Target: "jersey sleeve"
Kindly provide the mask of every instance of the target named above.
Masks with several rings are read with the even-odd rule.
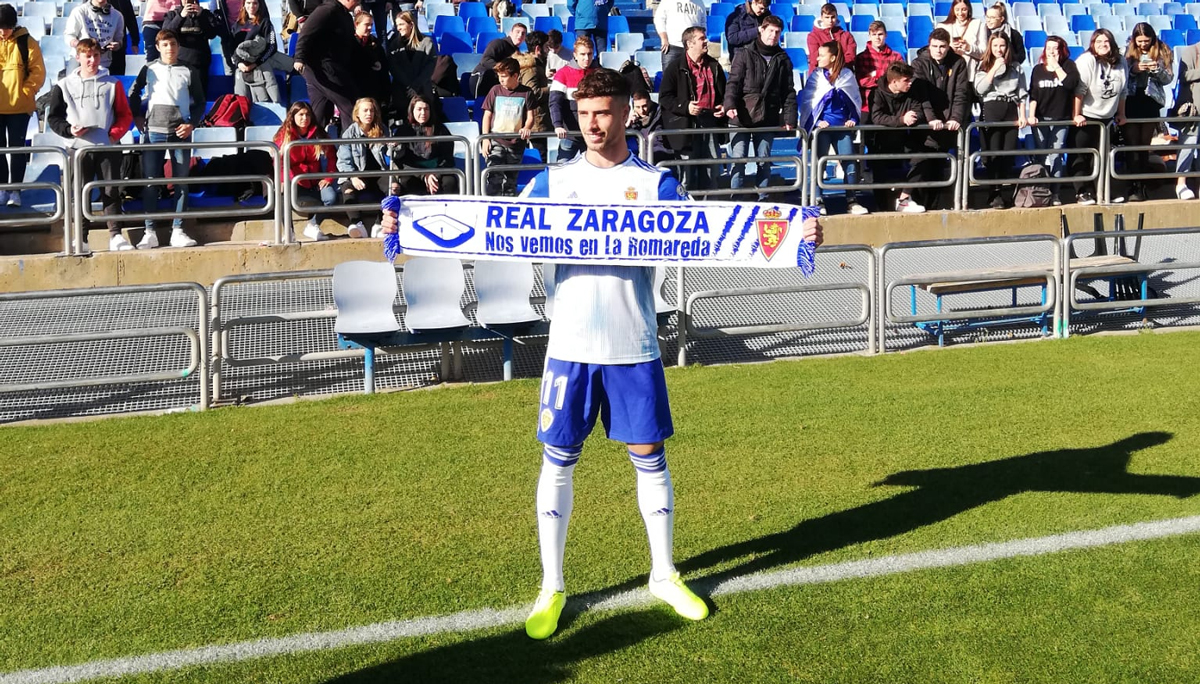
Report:
[[[664,170],[660,177],[658,192],[658,199],[661,201],[690,201],[691,197],[684,187],[678,180],[672,171],[668,170]]]
[[[548,169],[544,169],[536,175],[533,180],[529,182],[521,193],[519,197],[528,198],[549,198],[548,187]]]

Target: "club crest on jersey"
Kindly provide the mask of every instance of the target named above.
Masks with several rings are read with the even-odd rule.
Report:
[[[553,414],[552,409],[546,408],[542,410],[540,417],[540,422],[541,430],[544,432],[550,429],[553,421]]]
[[[771,208],[762,212],[761,217],[755,220],[760,245],[764,258],[770,260],[784,240],[789,229],[789,221],[783,218],[782,212],[777,208]]]
[[[626,200],[632,201],[638,199],[638,191],[633,187],[628,187],[624,195]]]

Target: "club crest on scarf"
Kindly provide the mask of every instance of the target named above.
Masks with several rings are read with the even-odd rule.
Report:
[[[773,207],[762,212],[762,218],[756,219],[756,227],[763,256],[769,261],[785,239],[791,223],[783,217],[783,213],[777,208]]]

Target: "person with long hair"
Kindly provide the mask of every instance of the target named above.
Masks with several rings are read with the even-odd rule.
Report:
[[[966,59],[969,68],[974,69],[982,58],[985,31],[981,22],[973,17],[973,12],[970,0],[953,0],[948,16],[936,27],[945,29],[951,37],[950,46],[953,51]]]
[[[980,33],[980,38],[984,43],[979,46],[981,54],[985,49],[988,39],[997,33],[1003,33],[1008,40],[1013,63],[1020,65],[1026,61],[1026,48],[1020,31],[1013,28],[1009,20],[1007,5],[1003,0],[999,0],[986,9],[983,29]]]
[[[325,133],[317,124],[315,115],[308,102],[298,101],[290,106],[280,127],[273,137],[274,144],[281,150],[291,141],[325,139]],[[284,182],[290,182],[294,175],[327,171],[335,152],[328,145],[298,145],[291,148],[288,155],[290,174]],[[325,207],[336,205],[338,197],[333,178],[299,180],[296,192],[297,203],[314,203],[318,201]],[[306,237],[315,241],[323,241],[330,238],[320,230],[320,217],[314,213],[309,218],[303,232]]]
[[[1028,91],[1025,77],[1010,51],[1007,36],[999,32],[991,35],[988,41],[988,49],[974,78],[975,89],[981,100],[981,122],[1015,122],[1016,126],[996,126],[983,128],[981,142],[983,151],[1016,151],[1019,130],[1026,125],[1024,101]],[[1009,156],[994,156],[985,159],[985,177],[994,180],[1011,178],[1015,157]],[[1003,197],[1000,185],[991,185],[990,207],[998,209],[1005,208],[1007,204]]]
[[[410,98],[419,95],[432,96],[432,80],[437,58],[433,39],[422,34],[417,24],[416,16],[410,11],[400,11],[395,14],[395,28],[386,41],[387,62],[391,77],[391,109],[397,113],[407,111]]]
[[[1166,102],[1165,86],[1174,80],[1174,59],[1171,49],[1158,38],[1152,26],[1144,21],[1134,26],[1125,54],[1125,59],[1129,75],[1126,84],[1126,116],[1131,119],[1160,119]],[[1122,127],[1126,146],[1145,146],[1150,144],[1159,126],[1159,121],[1147,122],[1127,122]],[[1125,153],[1126,173],[1137,174],[1150,172],[1148,151]],[[1147,195],[1146,183],[1134,180],[1128,195],[1129,202],[1143,201]]]
[[[359,98],[353,106],[352,123],[342,134],[342,139],[360,139],[364,142],[339,145],[337,153],[337,168],[339,172],[360,172],[381,171],[388,168],[386,145],[370,140],[386,137],[380,107],[373,98]],[[389,187],[386,177],[352,177],[341,180],[340,194],[345,204],[378,202],[383,196],[384,189]],[[369,235],[362,221],[360,211],[352,209],[347,211],[349,223],[347,233],[351,238],[364,238]],[[381,229],[380,221],[376,220],[371,234],[378,235]],[[372,215],[380,217],[376,210]]]
[[[439,173],[435,171],[455,168],[454,143],[450,141],[432,141],[427,139],[451,135],[449,131],[436,112],[431,98],[418,95],[410,99],[406,120],[398,126],[395,132],[396,137],[413,138],[412,142],[398,143],[393,153],[394,164],[402,170],[429,170],[426,174],[401,176],[399,180],[399,194],[420,195],[447,195],[458,194],[460,190],[458,177],[451,173]]]
[[[1073,115],[1073,98],[1079,83],[1079,72],[1071,58],[1066,40],[1058,36],[1049,36],[1041,57],[1032,70],[1027,118],[1039,149],[1063,149],[1066,145],[1068,127],[1064,125],[1039,125],[1039,121],[1069,121]],[[1052,177],[1061,177],[1063,172],[1063,154],[1050,152],[1045,156],[1045,166]]]
[[[857,79],[852,70],[846,67],[846,56],[839,42],[831,41],[818,47],[817,68],[809,78],[799,99],[800,112],[798,118],[800,126],[811,133],[816,129],[832,127],[852,127],[860,121],[862,109],[861,96]],[[820,146],[831,145],[838,155],[854,155],[853,131],[841,131],[820,136]],[[842,160],[845,184],[853,186],[858,183],[858,161]],[[868,210],[859,203],[855,191],[847,189],[846,196],[849,212],[856,215],[867,214]],[[826,213],[823,197],[818,197],[817,202],[822,214]],[[813,169],[813,173],[822,173],[822,169]],[[818,185],[818,193],[822,192]]]
[[[1125,123],[1126,90],[1127,74],[1125,62],[1116,52],[1116,43],[1112,33],[1106,29],[1098,29],[1092,34],[1088,50],[1075,61],[1079,74],[1079,84],[1075,92],[1073,112],[1073,127],[1068,135],[1068,148],[1099,148],[1101,130],[1115,120],[1119,126]],[[1072,154],[1069,159],[1069,174],[1074,177],[1089,176],[1094,170],[1095,154]],[[1077,202],[1082,205],[1096,204],[1094,181],[1076,183]]]
[[[245,96],[255,102],[282,103],[279,87],[274,73],[276,69],[288,72],[293,71],[291,60],[278,50],[278,42],[275,30],[268,13],[265,0],[244,0],[235,19],[228,43],[231,47],[235,79],[234,94]]]
[[[354,16],[355,36],[358,42],[358,52],[355,58],[359,70],[361,87],[364,95],[375,99],[382,109],[386,109],[390,104],[390,80],[387,56],[382,42],[373,32],[373,18],[370,12],[361,10]]]

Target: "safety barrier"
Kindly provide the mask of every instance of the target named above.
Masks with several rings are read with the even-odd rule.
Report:
[[[490,175],[497,173],[540,171],[551,166],[545,159],[540,163],[492,164],[485,163],[487,156],[483,152],[483,141],[510,140],[519,137],[512,133],[487,133],[479,136],[474,142],[471,148],[477,161],[482,159],[475,187],[478,195],[487,195],[487,180]],[[532,147],[532,141],[545,140],[547,147],[547,159],[550,146],[563,139],[553,132],[532,132],[529,136],[527,144]],[[647,137],[643,132],[634,130],[626,131],[626,141],[637,141],[639,158],[647,146]],[[582,141],[582,134],[578,132],[568,132],[567,138]]]
[[[1161,145],[1113,145],[1108,148],[1106,157],[1108,173],[1104,177],[1104,199],[1109,202],[1113,196],[1112,185],[1113,180],[1126,181],[1173,179],[1183,176],[1191,178],[1200,177],[1200,170],[1178,173],[1174,171],[1134,173],[1117,172],[1116,155],[1140,152],[1154,153],[1171,152],[1180,152],[1185,150],[1200,151],[1200,144],[1178,142]],[[1151,119],[1127,119],[1126,124],[1160,124],[1165,123],[1180,128],[1179,124],[1200,126],[1200,117],[1164,117]]]
[[[1053,185],[1083,182],[1093,182],[1106,177],[1103,172],[1112,166],[1105,166],[1105,158],[1101,152],[1108,145],[1109,133],[1107,125],[1097,122],[1090,121],[1085,125],[1099,127],[1099,144],[1097,148],[1020,148],[1013,150],[980,150],[968,154],[966,164],[965,181],[961,186],[961,196],[956,208],[969,209],[969,195],[971,187],[1017,186],[1026,185]],[[975,174],[976,164],[988,158],[1017,157],[1033,157],[1040,158],[1052,155],[1071,155],[1088,154],[1095,158],[1091,174],[1084,176],[1070,176],[1066,174],[1056,177],[1021,179],[1017,177],[994,179],[977,178]],[[970,141],[970,132],[979,131],[982,136],[989,128],[1016,128],[1016,122],[974,122],[967,126],[965,139]],[[1072,121],[1039,121],[1036,128],[1061,126],[1069,129],[1076,127]],[[1106,188],[1097,187],[1102,201],[1107,201],[1108,197]]]
[[[0,155],[29,154],[31,163],[33,154],[46,154],[61,158],[61,174],[59,184],[43,181],[7,183],[0,183],[0,191],[50,190],[55,195],[55,210],[48,216],[39,216],[37,221],[52,224],[63,219],[64,253],[68,254],[77,253],[72,250],[70,213],[69,209],[74,199],[66,189],[71,188],[71,167],[68,149],[52,146],[36,145],[28,147],[0,147]],[[21,226],[29,225],[30,219],[28,215],[15,218],[0,218],[0,227]]]
[[[749,128],[715,127],[705,128],[654,131],[648,135],[643,156],[644,160],[661,168],[716,167],[716,176],[721,175],[720,169],[727,165],[767,162],[772,164],[789,162],[796,165],[796,181],[791,185],[757,188],[749,177],[745,179],[751,184],[742,188],[716,188],[702,189],[687,187],[689,193],[693,198],[724,197],[753,194],[786,194],[799,190],[800,202],[805,202],[805,191],[808,175],[806,162],[808,149],[807,136],[801,131],[779,127]],[[717,144],[717,156],[711,159],[657,159],[654,153],[654,143],[665,137],[686,137],[710,135],[731,137],[741,134],[774,134],[777,140],[781,138],[798,138],[797,153],[793,155],[773,155],[764,157],[750,156],[742,157],[720,156],[724,143]]]
[[[832,126],[814,129],[811,142],[812,158],[811,178],[808,199],[813,203],[820,195],[820,189],[840,189],[848,192],[852,191],[903,188],[904,189],[957,188],[959,181],[959,168],[960,156],[950,152],[875,153],[869,152],[848,155],[824,154],[820,138],[845,133],[862,133],[866,139],[874,133],[896,135],[910,134],[915,131],[954,133],[956,138],[955,148],[960,151],[964,149],[965,139],[963,129],[955,132],[926,125],[914,125],[903,129],[878,125],[863,125],[859,126]],[[827,184],[824,179],[824,167],[827,162],[857,161],[863,163],[886,161],[901,161],[918,162],[928,160],[941,160],[947,163],[949,168],[948,178],[942,180],[910,181],[897,178],[882,182],[861,183],[862,169],[859,173],[860,182],[852,184],[844,182],[836,185]],[[957,210],[962,208],[957,204],[958,193],[954,192]]]

